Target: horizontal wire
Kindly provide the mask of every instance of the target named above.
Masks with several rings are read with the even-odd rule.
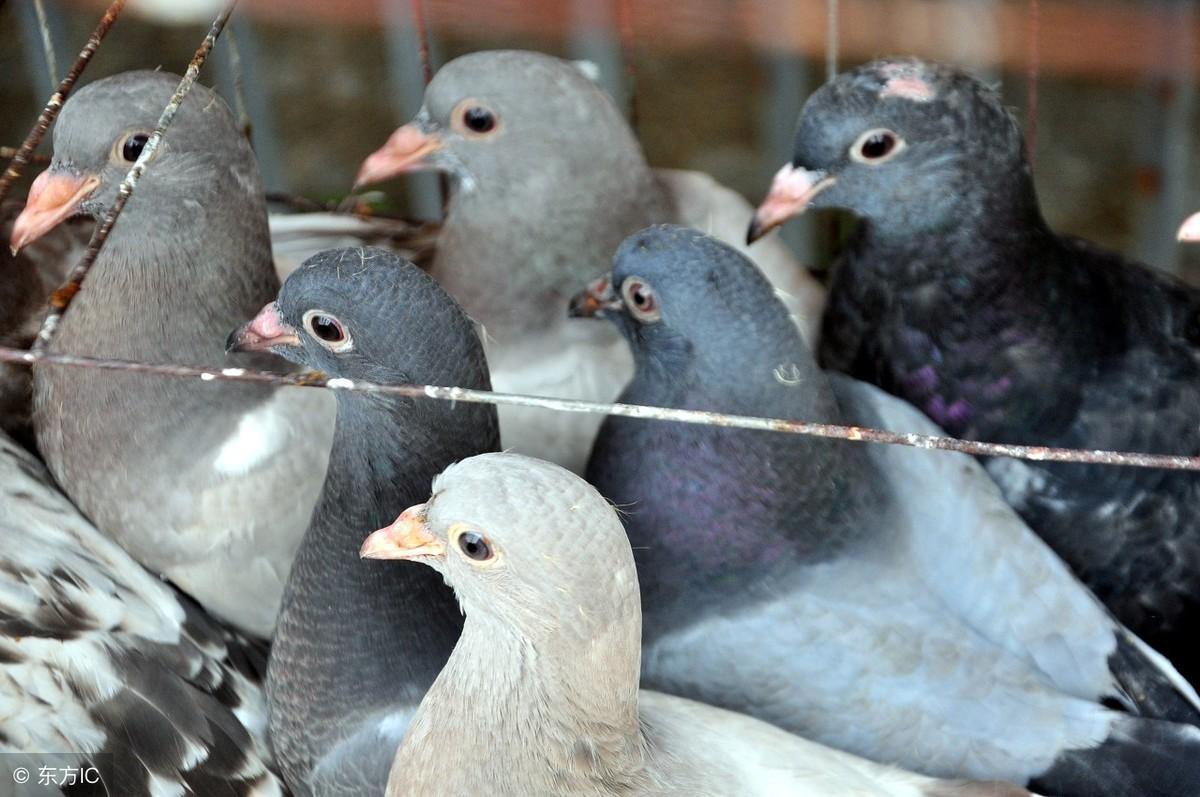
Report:
[[[1032,460],[1200,471],[1200,457],[978,442],[937,435],[893,432],[871,428],[617,403],[609,403],[505,393],[456,387],[411,384],[387,385],[327,376],[321,373],[283,374],[240,368],[217,369],[105,359],[0,347],[0,362],[30,365],[77,367],[213,381],[247,382],[278,386],[311,387],[417,398],[542,408],[555,411],[612,415],[724,427],[801,434],[810,436],[960,452],[978,456],[998,456]]]

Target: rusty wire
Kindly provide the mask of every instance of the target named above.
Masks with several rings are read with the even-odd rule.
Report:
[[[411,0],[411,7],[412,21],[418,37],[419,47],[419,56],[421,64],[424,83],[427,85],[431,82],[433,74],[431,58],[429,33],[425,18],[423,0]]]
[[[116,20],[127,0],[115,0],[108,7],[69,71],[59,84],[28,135],[12,158],[0,180],[0,203],[4,200],[14,183],[20,176],[32,153],[37,147],[82,73]]]
[[[160,116],[156,128],[148,139],[139,156],[120,185],[116,199],[102,222],[95,230],[83,256],[68,277],[68,281],[52,294],[48,311],[32,347],[34,353],[43,351],[53,337],[61,318],[78,292],[119,216],[182,103],[198,76],[199,72],[238,1],[228,0],[216,18],[192,59],[174,94]]]
[[[637,133],[639,120],[638,93],[638,69],[636,49],[636,28],[631,0],[617,0],[617,29],[628,94],[628,107],[630,127]]]
[[[164,365],[0,347],[0,362],[28,365],[78,367],[214,381],[225,381],[355,391],[412,398],[545,408],[554,411],[612,415],[742,429],[798,434],[817,437],[951,451],[980,456],[998,456],[1032,460],[1200,471],[1200,457],[978,442],[937,435],[892,432],[868,427],[840,425],[618,403],[609,403],[505,393],[457,387],[409,384],[389,385],[329,377],[321,373],[281,374],[239,368],[212,369],[178,365]]]

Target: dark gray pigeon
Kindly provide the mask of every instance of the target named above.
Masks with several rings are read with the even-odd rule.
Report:
[[[125,797],[167,797],[186,794],[220,797],[280,797],[284,789],[267,768],[266,701],[260,685],[266,666],[264,644],[247,641],[207,616],[194,602],[146,570],[84,518],[57,487],[42,464],[0,432],[0,668],[0,751],[3,755],[1,793],[9,797],[45,797],[52,792],[42,781],[42,766],[54,784],[76,783],[66,794],[104,794]],[[24,786],[13,780],[19,766],[30,775]]]
[[[287,572],[323,480],[333,424],[333,399],[322,392],[215,382],[204,383],[108,371],[35,367],[35,424],[39,447],[56,479],[83,512],[142,564],[170,579],[215,614],[259,636],[270,634]],[[253,153],[224,102],[213,91],[197,85],[186,99],[62,324],[51,351],[152,362],[220,367],[268,365],[275,359],[264,355],[225,358],[224,335],[276,296],[279,285],[272,262],[266,212]],[[22,248],[74,213],[103,217],[179,81],[175,75],[133,71],[91,83],[67,100],[55,128],[52,166],[35,180],[25,209],[14,225],[12,244]]]
[[[994,91],[956,69],[913,61],[886,61],[847,72],[812,95],[801,114],[792,163],[783,169],[759,212],[756,234],[808,207],[845,207],[863,218],[837,269],[821,339],[820,362],[907,399],[955,436],[998,442],[1194,455],[1200,452],[1200,294],[1165,274],[1050,230],[1041,216],[1018,123]],[[1193,644],[1200,608],[1200,474],[1185,472],[992,460],[987,466],[1008,500],[1123,622],[1170,658],[1194,683],[1200,676],[1200,646]]]
[[[435,479],[428,502],[407,508],[391,525],[372,534],[362,546],[363,557],[419,561],[439,572],[452,585],[467,617],[460,642],[420,707],[397,754],[386,793],[391,797],[487,794],[502,797],[731,797],[1018,797],[1029,793],[1003,784],[942,782],[874,763],[803,740],[761,721],[681,698],[639,690],[640,617],[638,579],[629,545],[613,508],[583,479],[551,463],[507,453],[477,456],[452,466]]]
[[[346,391],[337,393],[337,422],[327,478],[288,580],[272,649],[268,679],[271,742],[288,785],[300,797],[377,797],[382,794],[395,749],[415,708],[449,656],[463,623],[452,593],[432,571],[359,562],[358,551],[365,531],[387,524],[404,508],[427,497],[433,477],[450,463],[498,447],[496,413],[491,405],[417,400]],[[230,337],[230,345],[241,351],[272,351],[295,363],[338,378],[389,383],[428,383],[490,389],[485,358],[473,325],[441,287],[410,263],[380,249],[339,249],[313,256],[287,279],[277,299]]]
[[[643,583],[644,629],[643,675],[646,686],[751,714],[831,746],[933,775],[1008,780],[1059,795],[1195,795],[1200,787],[1200,730],[1187,724],[1200,719],[1200,698],[1165,660],[1119,624],[1004,502],[981,466],[965,455],[885,445],[865,445],[796,435],[609,417],[601,428],[587,477],[622,510]],[[767,283],[739,252],[694,231],[661,225],[631,236],[618,250],[611,277],[576,298],[575,311],[609,316],[630,343],[638,367],[622,402],[876,427],[933,435],[940,431],[913,407],[869,385],[819,370]]]
[[[579,285],[605,268],[613,250],[627,234],[654,222],[677,221],[739,243],[752,210],[741,196],[699,173],[651,170],[633,133],[612,100],[573,63],[534,52],[498,51],[463,55],[442,67],[428,86],[422,111],[365,161],[356,180],[360,185],[419,169],[439,169],[453,178],[450,204],[430,271],[484,328],[493,383],[498,391],[611,401],[631,374],[628,355],[617,336],[606,327],[582,325],[564,318],[560,308]],[[535,408],[501,407],[500,414],[504,445],[581,471],[601,416],[572,413],[548,413]],[[770,249],[755,250],[755,262],[782,292],[808,335],[819,317],[824,291],[779,241]]]

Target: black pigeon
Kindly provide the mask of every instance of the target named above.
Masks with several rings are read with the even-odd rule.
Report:
[[[325,483],[286,585],[268,673],[271,742],[287,784],[297,795],[382,795],[391,762],[411,715],[448,658],[461,632],[462,620],[453,592],[428,568],[398,568],[359,559],[359,547],[369,533],[390,523],[403,509],[428,497],[433,477],[455,461],[498,448],[498,426],[492,405],[441,402],[347,391],[338,392],[334,440]],[[276,301],[230,336],[230,347],[242,351],[272,351],[298,364],[338,378],[386,383],[427,383],[490,389],[485,356],[473,324],[442,288],[416,267],[381,249],[328,250],[308,260],[286,280]]]
[[[1200,718],[1196,693],[1160,656],[1119,625],[1003,501],[982,467],[965,455],[895,446],[871,446],[786,434],[610,417],[603,425],[588,468],[588,478],[622,510],[641,576],[644,618],[643,685],[751,714],[817,741],[933,775],[1007,780],[1061,795],[1193,795],[1200,792],[1200,730],[1190,724]],[[768,282],[738,252],[697,232],[664,225],[629,237],[618,251],[612,275],[575,299],[575,312],[609,315],[632,345],[637,373],[620,400],[634,403],[937,433],[934,425],[906,403],[864,383],[819,371]]]
[[[792,164],[781,170],[751,229],[751,238],[808,207],[848,208],[863,219],[837,267],[822,332],[820,362],[906,398],[953,435],[985,441],[1192,455],[1200,452],[1200,293],[1159,272],[1049,229],[1041,216],[1018,124],[996,93],[961,71],[914,61],[876,62],[842,75],[813,94],[801,113]],[[1123,622],[1174,661],[1195,684],[1200,677],[1200,646],[1194,645],[1200,602],[1200,475],[1187,472],[992,460],[987,466],[1008,500]]]

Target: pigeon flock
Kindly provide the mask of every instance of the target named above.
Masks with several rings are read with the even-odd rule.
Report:
[[[36,769],[48,756],[96,772],[102,783],[61,787],[69,795],[241,797],[650,797],[1196,797],[1200,790],[1200,645],[1200,475],[1192,471],[1027,461],[700,424],[414,397],[393,392],[195,380],[42,362],[0,369],[0,747],[5,767]],[[879,60],[837,76],[806,100],[790,154],[757,208],[704,174],[652,169],[618,107],[576,64],[533,52],[495,50],[451,60],[430,81],[422,108],[345,179],[359,187],[422,169],[445,173],[451,192],[434,240],[399,241],[385,220],[269,214],[252,149],[222,98],[198,84],[186,99],[51,341],[49,352],[147,363],[321,374],[335,382],[433,385],[836,424],[1004,443],[1200,456],[1200,292],[1160,272],[1051,230],[1041,217],[1019,124],[995,91],[962,70],[909,59]],[[88,238],[86,219],[104,218],[179,79],[142,70],[90,82],[68,98],[53,128],[53,158],[22,203],[1,206],[0,344],[25,347]],[[826,287],[769,231],[811,208],[842,208],[858,219]],[[0,796],[33,797],[59,789],[4,776]],[[1200,212],[1181,225],[1180,241],[1200,241]]]

